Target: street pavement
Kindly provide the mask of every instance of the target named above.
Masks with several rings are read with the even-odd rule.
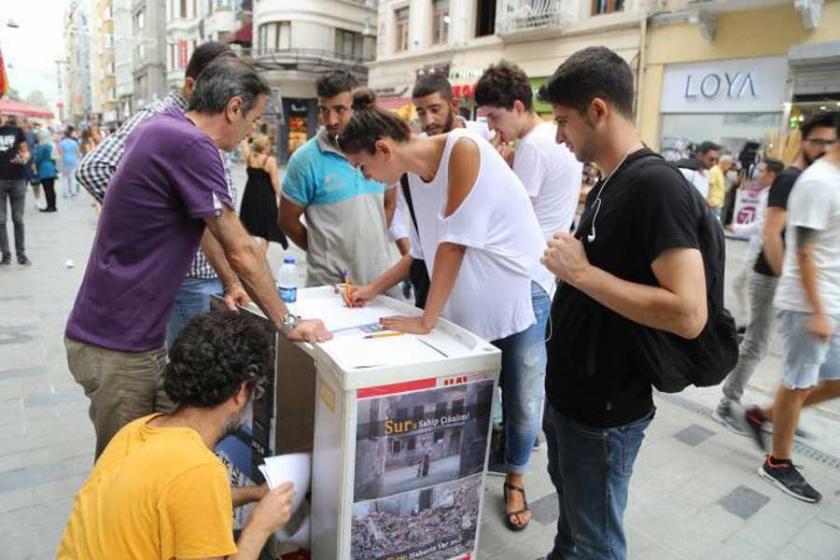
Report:
[[[732,433],[711,419],[711,410],[720,395],[718,388],[687,390],[677,395],[657,395],[657,415],[650,427],[635,467],[626,519],[629,559],[791,559],[840,560],[840,402],[804,412],[802,424],[812,435],[797,447],[796,462],[804,467],[804,475],[825,497],[820,505],[806,504],[784,495],[756,475],[762,458],[750,440]],[[82,278],[96,228],[96,217],[86,193],[73,200],[58,199],[58,214],[36,213],[31,197],[26,207],[27,249],[34,266],[0,268],[0,536],[0,560],[16,560],[53,557],[75,493],[88,474],[93,462],[94,434],[87,416],[87,401],[67,370],[63,340],[64,325]],[[558,508],[546,470],[545,446],[536,451],[525,481],[534,518],[526,532],[512,533],[503,526],[502,478],[488,476],[480,535],[480,560],[535,560],[550,551]],[[779,344],[776,340],[745,395],[745,402],[769,402],[779,377]],[[746,243],[729,241],[728,269],[739,267]],[[268,256],[274,270],[282,264],[283,250],[273,243]],[[244,185],[244,169],[235,167],[235,179],[240,188]]]

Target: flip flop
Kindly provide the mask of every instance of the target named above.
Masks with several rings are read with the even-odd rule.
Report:
[[[509,512],[505,509],[505,523],[508,529],[512,531],[517,532],[524,530],[530,522],[530,519],[523,524],[518,524],[513,522],[512,517],[515,515],[518,521],[519,515],[530,511],[525,494],[524,488],[511,485],[505,482],[503,486],[504,491],[505,507],[507,507],[508,499],[508,493],[511,491],[517,491],[521,493],[524,501],[524,508],[514,512]]]

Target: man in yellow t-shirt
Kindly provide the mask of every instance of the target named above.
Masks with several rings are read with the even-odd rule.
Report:
[[[154,559],[219,558],[256,559],[269,536],[288,521],[293,493],[290,483],[264,494],[250,516],[237,543],[233,539],[233,500],[226,469],[212,451],[217,442],[240,427],[247,404],[261,391],[273,366],[268,330],[253,316],[226,311],[203,314],[186,326],[170,351],[170,361],[164,375],[164,391],[179,406],[172,415],[156,414],[140,418],[123,427],[109,443],[76,498],[57,553],[58,559]]]
[[[710,207],[721,217],[721,213],[724,203],[726,192],[726,173],[732,168],[734,161],[731,155],[721,155],[719,162],[710,169],[708,175],[708,181],[709,187],[707,200]]]

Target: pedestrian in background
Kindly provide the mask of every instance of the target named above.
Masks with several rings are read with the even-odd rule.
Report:
[[[788,224],[783,269],[773,303],[777,311],[784,343],[782,355],[783,378],[772,407],[752,410],[750,427],[757,443],[764,451],[764,420],[773,420],[772,449],[758,469],[759,474],[789,495],[806,502],[819,503],[823,496],[806,481],[792,461],[793,443],[802,408],[811,406],[840,397],[840,146],[837,141],[840,131],[840,113],[834,113],[834,140],[825,144],[826,154],[801,174],[790,194]]]
[[[46,200],[46,207],[40,210],[43,212],[57,212],[56,201],[55,182],[57,177],[56,162],[56,156],[51,132],[47,129],[41,129],[38,134],[38,143],[35,154],[35,163],[39,180],[43,187]]]
[[[254,137],[250,149],[246,140],[241,145],[246,165],[247,179],[240,207],[240,219],[250,235],[258,239],[264,252],[268,251],[269,242],[280,243],[284,250],[288,248],[288,241],[278,225],[278,210],[280,190],[279,170],[276,157],[272,155],[270,138],[264,134],[259,134]]]
[[[75,180],[75,173],[78,163],[79,143],[74,137],[75,130],[72,126],[68,126],[65,131],[64,136],[60,143],[60,152],[62,159],[62,164],[61,177],[63,198],[75,198],[78,194],[78,186]]]
[[[32,158],[28,148],[24,132],[17,124],[16,117],[10,116],[0,128],[0,250],[2,254],[0,261],[0,266],[10,265],[11,261],[11,254],[6,226],[7,208],[7,201],[10,208],[14,231],[15,246],[18,263],[23,266],[32,264],[25,253],[24,209],[27,185],[25,168],[30,162]]]
[[[779,160],[768,158],[756,165],[755,183],[760,189],[757,195],[758,203],[755,209],[755,217],[751,222],[744,224],[733,223],[726,226],[727,230],[737,235],[748,237],[748,246],[741,268],[733,277],[733,288],[741,312],[747,311],[747,289],[750,273],[761,250],[762,236],[765,215],[770,187],[776,179],[784,170],[784,164]]]
[[[800,125],[801,147],[796,159],[777,176],[770,187],[761,238],[762,249],[757,258],[748,282],[750,305],[750,316],[744,337],[740,345],[737,365],[728,376],[722,388],[722,397],[714,412],[714,417],[735,431],[744,432],[744,426],[751,424],[760,426],[767,420],[758,408],[748,409],[745,425],[740,408],[734,408],[733,404],[739,404],[748,383],[758,364],[766,355],[774,323],[775,313],[773,301],[786,250],[784,240],[787,217],[788,199],[796,181],[802,172],[825,154],[827,144],[837,140],[831,115],[820,113],[811,116]]]
[[[704,198],[708,200],[709,192],[709,170],[717,164],[719,157],[721,147],[713,142],[709,141],[703,141],[697,149],[695,157],[678,161],[676,165],[692,185],[695,186]]]
[[[720,156],[718,163],[708,170],[708,189],[707,202],[721,220],[726,192],[726,176],[728,172],[734,165],[734,159],[730,154]]]

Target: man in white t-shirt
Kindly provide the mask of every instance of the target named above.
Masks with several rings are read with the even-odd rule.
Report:
[[[768,455],[759,469],[759,474],[793,497],[811,503],[819,502],[822,495],[808,483],[791,461],[793,441],[802,407],[840,397],[840,146],[836,140],[827,145],[825,155],[801,174],[790,194],[786,238],[787,250],[774,302],[779,314],[784,341],[783,358],[783,380],[772,407],[773,435],[772,454]],[[840,112],[835,117],[835,127],[840,133]],[[757,443],[763,443],[761,434],[756,431]]]
[[[522,182],[531,199],[544,236],[548,241],[557,232],[567,232],[571,229],[577,210],[582,182],[582,165],[564,144],[557,144],[556,124],[544,121],[533,109],[533,91],[528,76],[516,65],[503,61],[488,68],[476,85],[475,98],[486,114],[490,129],[496,132],[499,141],[497,149],[506,159]],[[517,142],[515,151],[509,146],[509,142]]]
[[[720,154],[720,146],[710,141],[703,141],[698,148],[696,157],[692,159],[681,160],[676,163],[677,166],[690,183],[695,186],[704,198],[708,200],[709,190],[709,170],[718,163]]]

